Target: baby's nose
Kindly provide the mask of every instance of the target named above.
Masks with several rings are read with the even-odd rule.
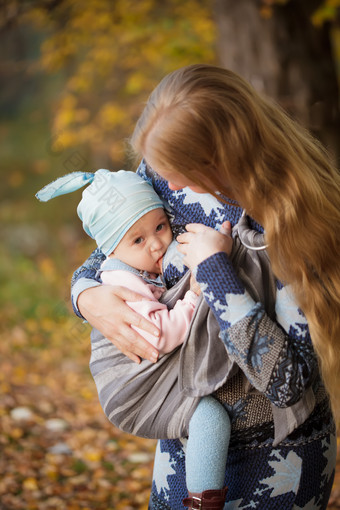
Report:
[[[160,239],[156,237],[152,239],[151,244],[151,249],[155,251],[156,250],[160,249],[162,247],[162,243]]]

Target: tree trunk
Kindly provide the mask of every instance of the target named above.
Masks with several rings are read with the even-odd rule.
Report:
[[[237,72],[249,81],[258,91],[263,92],[278,101],[284,108],[317,136],[337,158],[340,154],[340,128],[339,95],[335,66],[330,41],[330,27],[326,25],[321,29],[315,28],[310,21],[311,15],[320,4],[319,0],[292,0],[286,4],[275,5],[272,17],[265,19],[260,16],[259,2],[252,0],[215,0],[214,12],[218,31],[218,54],[221,65]]]

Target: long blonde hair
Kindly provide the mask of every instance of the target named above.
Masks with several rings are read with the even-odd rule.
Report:
[[[306,315],[324,383],[328,391],[335,416],[340,417],[339,393],[340,377],[340,175],[323,148],[308,132],[296,123],[277,105],[259,95],[246,81],[230,70],[202,64],[189,66],[178,70],[165,77],[152,93],[135,129],[131,141],[133,149],[143,155],[147,152],[162,168],[182,174],[214,194],[219,192],[236,199],[249,214],[263,225],[274,274],[284,282],[292,285],[299,305]]]

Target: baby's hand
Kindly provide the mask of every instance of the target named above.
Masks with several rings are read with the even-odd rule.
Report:
[[[218,252],[224,252],[228,255],[230,255],[232,249],[231,226],[230,222],[227,221],[222,224],[220,232],[201,224],[188,224],[186,227],[187,232],[179,235],[176,240],[181,244],[177,248],[184,256],[183,263],[192,270],[204,260]]]
[[[190,290],[196,294],[198,296],[200,295],[201,291],[201,289],[195,278],[193,274],[191,272],[190,281]]]

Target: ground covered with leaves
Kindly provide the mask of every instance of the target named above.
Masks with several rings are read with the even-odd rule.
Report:
[[[57,327],[52,321],[44,320],[43,330],[37,331],[37,325],[32,321],[25,324],[26,328],[16,327],[2,335],[1,346],[0,399],[0,506],[1,510],[80,509],[101,509],[110,510],[147,509],[155,445],[155,441],[144,440],[123,434],[110,425],[100,408],[95,388],[88,371],[89,346],[83,329],[75,340],[76,324],[72,318],[66,322],[60,322]]]

